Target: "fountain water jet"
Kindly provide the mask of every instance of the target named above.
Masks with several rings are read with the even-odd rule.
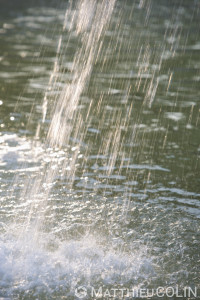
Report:
[[[0,257],[0,286],[4,286],[0,296],[19,295],[23,297],[60,297],[64,295],[69,299],[74,299],[75,288],[83,284],[90,288],[94,285],[104,285],[108,288],[116,283],[127,287],[134,286],[166,285],[166,282],[189,282],[185,271],[188,267],[192,256],[188,246],[188,239],[195,248],[195,229],[197,224],[195,218],[191,218],[181,209],[186,208],[192,212],[197,211],[197,195],[184,192],[184,188],[175,178],[176,170],[172,171],[171,161],[175,152],[181,159],[181,147],[176,134],[172,134],[173,130],[178,131],[184,124],[187,106],[178,108],[178,101],[181,90],[181,82],[174,85],[178,77],[175,65],[183,62],[181,54],[187,60],[187,54],[180,53],[184,38],[181,34],[181,23],[183,11],[176,15],[176,10],[167,16],[174,24],[168,23],[159,15],[168,10],[168,5],[160,1],[118,1],[108,1],[70,1],[65,17],[62,13],[62,23],[57,39],[54,49],[49,56],[45,57],[48,66],[45,72],[47,85],[43,105],[38,105],[41,121],[36,131],[35,158],[31,156],[30,138],[2,135],[3,143],[0,147],[5,169],[14,174],[19,174],[14,183],[14,193],[3,199],[5,209],[2,213],[9,219],[8,226],[1,222]],[[188,130],[192,131],[196,110],[194,102],[188,117]],[[54,60],[51,76],[47,78],[49,66],[52,62],[52,52]],[[25,167],[16,169],[22,157],[22,161],[28,160]],[[183,230],[187,236],[188,227],[192,233],[189,237],[180,239]],[[17,156],[10,150],[14,139]],[[53,43],[51,34],[51,43],[47,47],[47,53]],[[190,105],[188,101],[183,101],[180,105]],[[30,85],[39,87],[33,80]],[[26,150],[20,148],[23,142]],[[32,118],[40,119],[33,113]],[[155,13],[150,12],[154,5]],[[11,122],[17,117],[13,114]],[[50,13],[55,16],[55,9]],[[9,173],[7,180],[12,177]]]
[[[76,115],[76,109],[81,95],[88,83],[90,79],[91,72],[101,50],[103,37],[110,20],[115,3],[115,0],[109,1],[106,0],[101,2],[89,0],[85,0],[77,4],[77,11],[72,12],[72,3],[66,13],[63,28],[63,34],[69,17],[71,20],[70,30],[81,36],[81,46],[74,55],[74,59],[72,65],[72,81],[66,84],[61,92],[55,98],[50,112],[51,120],[47,135],[46,142],[47,147],[54,149],[61,149],[68,145],[72,130],[76,126],[76,132],[80,134],[83,121],[81,117]],[[43,221],[43,215],[48,197],[55,179],[60,173],[64,176],[67,170],[71,170],[68,174],[68,180],[73,184],[74,166],[73,166],[79,152],[80,144],[76,146],[75,156],[71,161],[67,160],[63,161],[63,167],[60,171],[60,165],[56,166],[54,162],[47,165],[42,173],[42,176],[37,177],[26,184],[25,189],[22,193],[22,199],[31,199],[31,206],[24,228],[22,235],[29,227],[32,218],[35,213],[37,214],[36,220],[37,224],[35,227],[35,238],[37,239],[39,228]],[[49,80],[48,89],[45,94],[43,105],[43,115],[42,122],[44,123],[47,114],[48,98],[48,93],[52,90],[56,89],[56,83],[62,79],[57,75],[61,63],[62,53],[64,46],[62,46],[62,36],[61,34],[58,44],[54,68]],[[36,137],[39,135],[39,127],[37,130]],[[62,77],[62,72],[60,76]]]

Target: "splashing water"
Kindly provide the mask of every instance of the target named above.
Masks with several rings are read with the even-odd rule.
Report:
[[[33,89],[36,104],[28,118],[25,131],[19,134],[6,132],[0,135],[0,178],[2,182],[1,193],[2,221],[0,227],[0,297],[17,297],[21,299],[77,299],[75,292],[77,287],[96,288],[138,288],[197,285],[198,281],[198,220],[199,216],[198,167],[199,144],[187,131],[196,132],[199,122],[199,111],[196,106],[198,91],[197,84],[199,80],[197,72],[193,77],[192,88],[188,93],[186,78],[183,87],[178,68],[186,59],[188,72],[195,63],[195,54],[187,56],[188,51],[198,51],[198,43],[189,47],[189,33],[198,18],[198,4],[194,1],[195,10],[189,8],[186,14],[184,0],[178,6],[154,1],[85,0],[81,1],[69,1],[65,15],[62,7],[57,17],[55,9],[41,10],[45,17],[38,16],[38,8],[26,10],[30,15],[14,19],[13,24],[4,24],[3,30],[11,30],[16,24],[18,31],[22,24],[27,26],[27,39],[32,35],[31,30],[37,30],[37,24],[51,22],[56,26],[48,41],[48,30],[43,41],[47,53],[42,54],[40,65],[32,71],[42,73],[42,65],[46,61],[49,69],[45,71],[46,80],[44,84],[41,77],[29,79],[29,90]],[[183,135],[187,142],[194,141],[190,155],[184,151]],[[9,122],[25,122],[18,113],[12,112]],[[40,89],[39,80],[42,86],[43,102],[35,96],[35,88]],[[25,58],[30,48],[19,49],[20,56]],[[28,133],[33,126],[34,138],[24,137],[22,133]],[[18,102],[17,112],[21,101],[28,102],[25,94]],[[41,26],[37,38],[41,40]],[[51,48],[53,43],[55,49],[49,55]],[[196,38],[192,34],[191,43]],[[10,66],[7,61],[3,66]],[[54,43],[54,35],[58,37]],[[26,65],[25,70],[31,67]]]
[[[93,237],[87,236],[78,241],[74,240],[67,242],[58,243],[57,248],[52,251],[52,247],[51,243],[55,243],[56,237],[52,236],[45,237],[45,244],[48,239],[48,244],[33,248],[31,231],[29,237],[25,237],[19,241],[14,243],[10,240],[1,241],[1,251],[0,255],[1,267],[1,288],[9,295],[15,296],[19,295],[24,296],[29,295],[29,297],[46,294],[46,296],[51,298],[58,293],[63,294],[66,298],[73,295],[76,287],[87,282],[87,286],[95,286],[98,282],[102,284],[114,284],[118,279],[118,284],[123,283],[129,284],[131,278],[136,278],[141,281],[149,274],[152,274],[152,268],[149,262],[143,258],[142,249],[134,254],[125,254],[115,251],[107,246],[101,245],[100,241],[96,241]]]

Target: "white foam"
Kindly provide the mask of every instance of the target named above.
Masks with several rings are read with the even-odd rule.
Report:
[[[34,291],[34,295],[38,296],[42,293],[53,294],[56,292],[64,293],[65,296],[74,294],[75,288],[83,284],[93,286],[100,283],[105,285],[116,284],[125,284],[130,282],[130,280],[142,278],[144,279],[152,275],[153,270],[151,266],[150,261],[146,259],[142,250],[130,253],[121,252],[116,250],[110,245],[102,244],[102,241],[98,240],[91,236],[85,236],[80,240],[60,241],[53,237],[45,238],[45,244],[33,243],[30,232],[21,239],[16,241],[14,237],[5,236],[0,241],[0,285],[4,292],[3,297],[9,297],[17,293],[30,293]],[[54,250],[50,250],[53,246]]]

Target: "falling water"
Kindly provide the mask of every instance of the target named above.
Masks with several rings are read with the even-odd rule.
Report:
[[[82,133],[83,121],[79,115],[76,115],[76,109],[78,105],[80,97],[89,81],[93,66],[98,58],[98,55],[101,50],[102,40],[106,27],[109,23],[114,6],[115,1],[105,1],[98,3],[95,1],[85,0],[77,4],[78,9],[74,12],[71,11],[71,4],[65,15],[63,30],[59,40],[53,72],[50,77],[47,90],[45,94],[43,105],[43,114],[42,123],[44,123],[47,112],[48,100],[48,92],[56,89],[56,85],[58,81],[62,81],[63,74],[57,75],[61,67],[62,53],[65,49],[65,44],[62,48],[62,37],[67,22],[71,21],[69,30],[80,36],[81,41],[81,45],[75,53],[71,68],[72,80],[64,85],[63,89],[53,99],[53,104],[51,98],[51,105],[50,112],[51,122],[49,126],[45,143],[50,151],[56,151],[69,144],[69,140],[73,131],[74,127],[76,131],[72,138],[76,139],[78,134]],[[22,193],[22,202],[26,199],[31,202],[29,211],[26,220],[24,230],[27,230],[32,217],[36,214],[36,220],[39,225],[35,227],[35,234],[38,235],[38,227],[45,217],[39,216],[44,214],[51,189],[57,176],[65,176],[68,170],[67,181],[73,183],[73,179],[75,170],[75,162],[78,154],[81,141],[74,148],[74,156],[70,161],[64,157],[61,159],[62,165],[52,160],[44,168],[42,175],[38,176],[33,180],[28,180]],[[35,137],[39,136],[40,123]]]
[[[111,289],[118,289],[118,299],[137,298],[137,294],[126,294],[133,289],[154,289],[154,295],[149,299],[156,299],[155,290],[159,287],[179,287],[181,291],[187,286],[194,288],[198,286],[198,247],[199,193],[198,189],[199,147],[196,136],[199,131],[198,85],[199,79],[197,56],[199,31],[198,20],[200,7],[198,1],[192,1],[193,6],[184,1],[168,4],[154,0],[128,1],[111,0],[82,0],[56,4],[56,8],[33,7],[11,19],[10,23],[4,23],[0,32],[8,31],[8,38],[17,35],[13,48],[24,61],[22,71],[6,73],[11,64],[5,52],[0,58],[2,65],[2,78],[8,78],[8,85],[23,77],[28,83],[18,90],[19,98],[6,109],[11,109],[9,121],[1,122],[0,149],[1,165],[3,169],[1,193],[2,218],[0,236],[0,297],[27,299],[94,299],[93,288],[101,291],[98,298],[114,297]],[[29,56],[30,49],[26,39],[31,45],[41,43],[40,49],[34,53],[34,59],[30,63]],[[24,45],[19,45],[18,38],[23,40],[24,32],[20,33],[23,27],[27,28]],[[35,72],[30,78],[26,79],[26,72]],[[4,107],[3,88],[0,103]],[[127,289],[123,295],[119,288]],[[47,28],[47,22],[55,28]],[[41,35],[41,28],[47,30]]]

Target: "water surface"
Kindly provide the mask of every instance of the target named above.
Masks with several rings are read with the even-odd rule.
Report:
[[[199,262],[200,172],[199,159],[200,153],[199,96],[200,66],[199,1],[153,1],[116,1],[112,16],[98,40],[98,49],[94,43],[91,64],[91,75],[84,77],[84,84],[74,110],[70,110],[72,120],[64,122],[62,126],[69,134],[67,140],[60,145],[48,143],[47,133],[50,124],[57,125],[52,117],[55,112],[53,108],[64,88],[73,83],[75,74],[84,72],[84,60],[76,64],[78,71],[73,69],[74,56],[83,49],[85,32],[90,32],[91,24],[80,33],[71,27],[73,14],[79,12],[78,0],[69,10],[70,3],[42,1],[12,3],[3,1],[0,22],[0,183],[1,202],[0,221],[0,297],[27,299],[76,299],[74,292],[77,287],[84,286],[90,291],[91,287],[157,288],[173,286],[199,288]],[[40,182],[42,193],[34,193],[31,184]],[[92,21],[93,11],[88,9],[83,11]],[[47,95],[47,111],[44,123],[44,99]],[[58,44],[62,37],[62,44],[58,54]],[[55,61],[59,62],[59,68],[55,70]],[[52,172],[48,178],[46,171]],[[68,19],[64,18],[67,9]]]

